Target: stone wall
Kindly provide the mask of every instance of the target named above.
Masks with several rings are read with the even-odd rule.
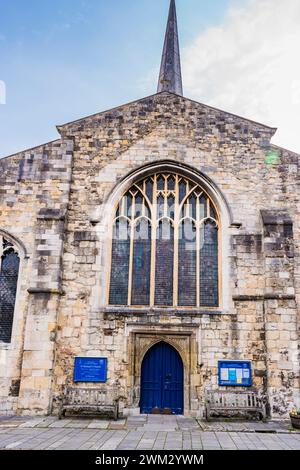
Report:
[[[72,142],[64,142],[58,141],[0,160],[0,229],[18,246],[21,260],[18,290],[13,327],[12,343],[8,344],[0,343],[0,412],[9,414],[18,411],[29,413],[49,410],[53,363],[53,347],[55,339],[57,308],[57,296],[61,289],[61,257],[64,228],[64,221],[68,200],[72,153]]]
[[[23,279],[24,298],[21,313],[23,325],[27,314],[20,397],[18,404],[20,412],[48,412],[52,392],[55,412],[58,398],[65,383],[72,383],[74,355],[108,356],[108,387],[118,383],[122,389],[124,413],[138,412],[140,358],[138,352],[142,339],[147,346],[158,340],[169,341],[180,353],[180,343],[186,345],[181,353],[187,374],[185,381],[185,411],[201,416],[206,388],[217,388],[217,366],[220,359],[249,359],[253,361],[254,385],[270,397],[270,411],[274,417],[285,415],[294,402],[299,403],[299,289],[300,209],[298,197],[299,189],[299,156],[271,145],[273,129],[168,93],[161,93],[145,99],[59,127],[62,140],[35,151],[32,160],[36,162],[36,170],[28,169],[30,153],[7,159],[5,165],[16,169],[7,171],[4,182],[17,180],[17,171],[27,178],[22,187],[29,193],[23,203],[19,195],[0,217],[0,228],[20,227],[17,233],[30,252],[28,277]],[[118,199],[135,179],[156,168],[192,172],[202,182],[219,207],[222,223],[222,307],[217,311],[179,312],[173,309],[108,309],[107,304],[111,222]],[[2,192],[1,208],[11,201],[11,185]],[[54,164],[45,169],[46,178],[41,178],[44,155]],[[18,351],[21,359],[23,350],[20,342]],[[25,219],[31,220],[28,231]],[[274,223],[267,223],[271,215]]]

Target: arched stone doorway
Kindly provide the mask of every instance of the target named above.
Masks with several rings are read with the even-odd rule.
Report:
[[[184,410],[184,369],[182,360],[178,352],[171,345],[164,342],[159,342],[150,348],[145,355],[141,367],[141,380],[140,407],[141,413],[174,414],[183,414]]]

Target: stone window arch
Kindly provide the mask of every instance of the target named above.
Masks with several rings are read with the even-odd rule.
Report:
[[[20,257],[18,247],[10,237],[0,232],[0,342],[7,343],[11,343],[12,331],[18,284],[20,265]]]
[[[122,195],[116,207],[113,222],[113,232],[111,252],[109,295],[109,306],[199,308],[218,308],[220,303],[220,219],[217,207],[211,197],[202,186],[191,178],[175,171],[157,171],[138,180]]]

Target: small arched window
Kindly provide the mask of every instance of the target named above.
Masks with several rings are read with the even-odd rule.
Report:
[[[206,192],[196,183],[182,175],[174,173],[155,173],[134,184],[124,195],[118,205],[113,224],[113,232],[109,300],[110,305],[121,306],[204,307],[219,307],[219,262],[218,243],[219,222],[216,207]]]
[[[11,343],[11,339],[15,305],[20,262],[18,253],[15,247],[10,241],[0,234],[0,341],[7,343]]]

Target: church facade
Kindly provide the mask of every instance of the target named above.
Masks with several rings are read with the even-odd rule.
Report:
[[[300,156],[270,143],[276,129],[193,101],[183,97],[175,2],[171,0],[170,10],[157,94],[57,127],[60,139],[0,160],[0,413],[5,414],[55,414],[65,385],[74,385],[74,358],[101,358],[107,360],[107,375],[101,384],[85,379],[85,386],[118,389],[121,397],[120,410],[123,415],[157,412],[169,412],[202,417],[204,412],[205,396],[210,390],[257,390],[266,400],[269,417],[281,417],[300,404],[299,350],[300,346],[300,204],[299,200]]]

